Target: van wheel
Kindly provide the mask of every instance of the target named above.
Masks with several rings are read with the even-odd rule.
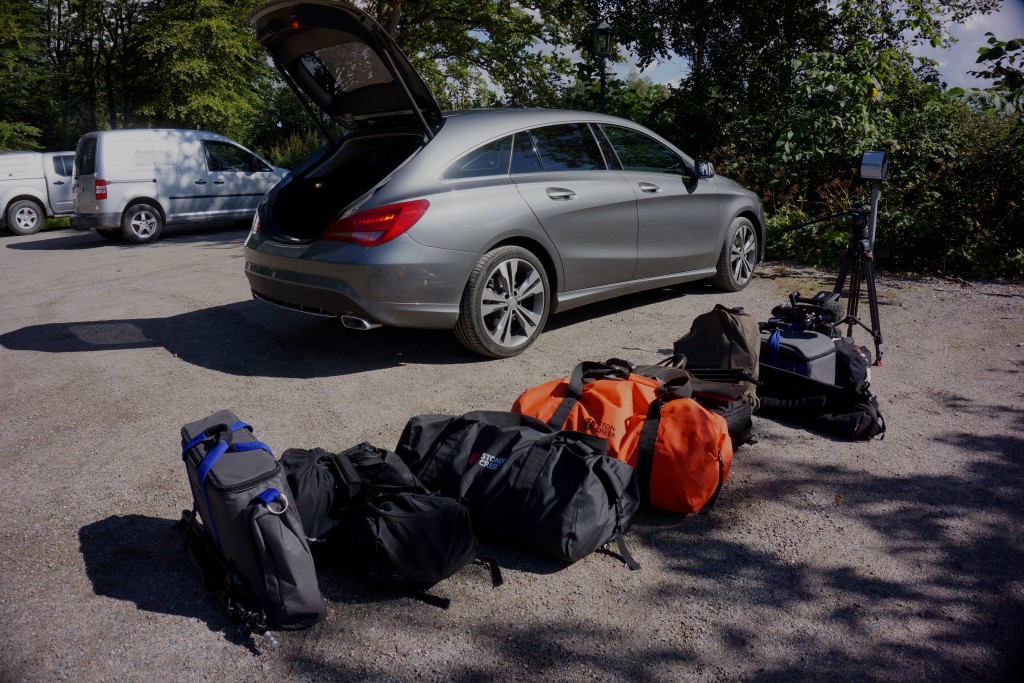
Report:
[[[161,215],[157,209],[147,204],[139,204],[129,207],[124,214],[121,222],[123,235],[130,241],[139,244],[152,242],[158,239],[163,227]]]
[[[717,273],[711,280],[714,287],[730,292],[740,291],[748,285],[752,278],[757,259],[758,247],[756,233],[752,223],[746,217],[735,218],[727,230],[717,265]]]
[[[516,246],[506,246],[491,251],[483,256],[471,274],[461,300],[459,317],[454,330],[457,339],[468,349],[480,354],[497,358],[509,357],[520,354],[535,341],[544,327],[549,313],[548,279],[542,264],[531,252]]]
[[[19,200],[11,204],[8,208],[6,216],[6,227],[13,233],[17,235],[30,235],[39,231],[43,225],[44,213],[40,206],[32,200]]]

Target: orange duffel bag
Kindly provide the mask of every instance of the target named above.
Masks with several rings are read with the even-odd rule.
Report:
[[[725,419],[705,409],[692,399],[688,378],[683,377],[666,382],[634,374],[628,362],[612,359],[605,363],[584,362],[578,365],[569,378],[555,380],[527,390],[516,401],[511,410],[546,421],[552,428],[579,431],[604,437],[609,440],[609,454],[637,469],[642,502],[657,508],[684,513],[709,511],[729,473],[733,451]]]

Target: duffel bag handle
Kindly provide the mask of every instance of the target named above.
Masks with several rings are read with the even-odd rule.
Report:
[[[566,394],[547,423],[551,428],[560,429],[564,426],[570,415],[573,408],[582,396],[585,380],[608,379],[627,379],[633,368],[633,364],[621,359],[613,358],[604,363],[585,361],[578,364],[571,373],[566,389]]]
[[[231,424],[222,423],[211,426],[182,445],[182,458],[184,459],[186,452],[190,449],[209,438],[215,437],[217,442],[222,442],[233,443],[233,432],[242,429],[248,429],[252,434],[253,430],[251,425],[242,421],[237,421]]]
[[[197,473],[200,485],[205,488],[206,479],[216,462],[227,452],[232,449],[235,451],[245,451],[264,450],[273,455],[271,448],[261,441],[244,442],[235,444],[231,444],[226,439],[218,442],[214,448],[207,454],[197,469]]]

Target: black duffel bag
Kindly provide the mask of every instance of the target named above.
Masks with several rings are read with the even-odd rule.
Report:
[[[338,454],[319,449],[288,449],[282,456],[282,463],[302,517],[304,528],[308,529],[312,540],[326,541],[329,548],[363,578],[384,588],[417,592],[425,589],[450,576],[476,559],[477,542],[466,507],[457,500],[435,494],[420,483],[407,466],[395,453],[363,443]]]
[[[639,489],[635,471],[625,463],[607,455],[606,439],[571,431],[558,432],[537,419],[514,413],[477,411],[459,417],[435,415],[416,416],[406,425],[396,450],[425,485],[467,504],[477,533],[507,537],[559,559],[573,563],[613,540],[617,541],[620,554],[632,570],[639,568],[626,549],[622,539],[639,505]]]

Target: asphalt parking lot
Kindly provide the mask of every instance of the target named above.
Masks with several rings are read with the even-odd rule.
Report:
[[[243,274],[242,231],[170,232],[157,244],[137,247],[66,229],[27,237],[0,236],[0,379],[0,447],[4,499],[0,538],[0,681],[294,680],[565,681],[965,681],[1019,680],[1024,624],[1024,286],[1013,284],[880,278],[886,362],[871,378],[889,429],[884,439],[854,445],[755,417],[758,443],[737,450],[731,475],[712,515],[686,517],[653,511],[641,512],[627,541],[643,570],[631,573],[613,554],[597,553],[569,567],[502,543],[483,544],[504,567],[505,585],[492,589],[485,570],[470,566],[432,591],[452,601],[448,610],[362,585],[328,562],[318,567],[329,616],[308,631],[280,633],[278,650],[247,642],[203,592],[170,528],[190,500],[179,449],[179,427],[222,408],[236,412],[279,454],[288,447],[346,448],[362,441],[392,448],[407,419],[418,414],[508,409],[523,389],[566,374],[580,361],[619,357],[650,363],[666,355],[693,318],[720,302],[745,307],[763,320],[791,289],[812,293],[828,282],[820,272],[769,264],[745,292],[725,295],[696,284],[659,290],[555,315],[537,343],[523,356],[497,361],[471,356],[447,332],[383,329],[363,333],[252,300]]]

